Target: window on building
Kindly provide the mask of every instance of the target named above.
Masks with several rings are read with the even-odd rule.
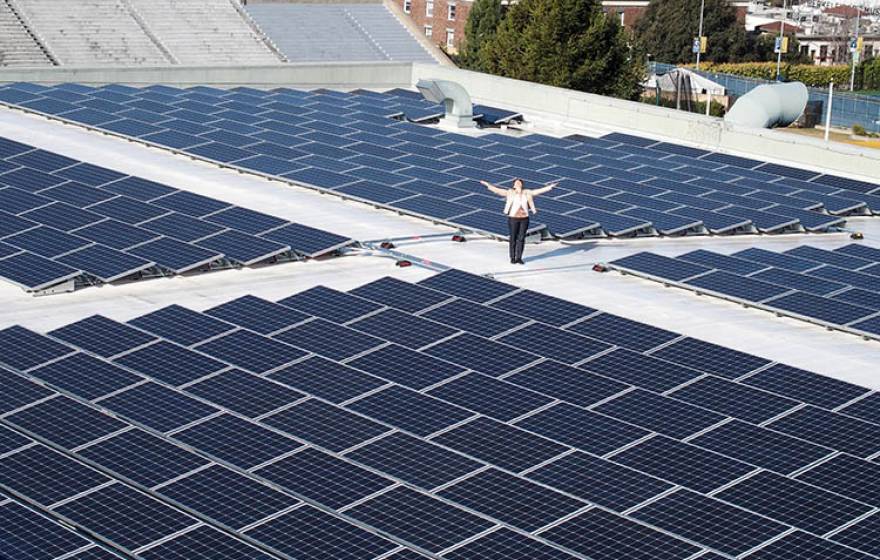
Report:
[[[867,44],[864,48],[864,59],[870,59],[874,58],[874,44]]]
[[[446,44],[447,48],[454,48],[454,30],[450,29],[446,29]]]
[[[434,4],[433,0],[428,0],[426,3],[425,13],[426,17],[433,17],[434,8]]]
[[[432,37],[432,26],[430,25],[426,25],[424,28],[424,32],[427,38],[428,37]]]
[[[456,3],[454,2],[449,2],[447,5],[447,17],[449,21],[454,21],[456,17]]]
[[[826,45],[821,45],[820,48],[820,60],[821,62],[825,62],[828,57],[828,46]]]
[[[404,12],[408,14],[411,13],[412,4],[411,0],[404,0],[403,4],[403,8]]]

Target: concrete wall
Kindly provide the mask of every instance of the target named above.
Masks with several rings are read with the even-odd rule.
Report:
[[[678,111],[647,104],[627,101],[467,71],[455,68],[414,64],[412,84],[423,78],[449,79],[462,84],[474,98],[523,111],[527,117],[529,110],[558,115],[561,120],[585,121],[615,130],[699,146],[706,148],[733,152],[762,159],[794,163],[807,168],[820,168],[875,181],[880,177],[880,150],[872,150],[839,143],[825,143],[819,140],[771,130],[744,128],[725,123],[722,119]]]
[[[305,63],[262,66],[214,66],[192,67],[173,66],[161,67],[87,68],[65,67],[35,68],[0,68],[0,83],[24,81],[50,84],[68,82],[95,85],[110,83],[119,83],[137,86],[164,84],[185,87],[197,85],[205,85],[219,87],[233,87],[245,85],[256,87],[342,88],[346,89],[407,87],[411,82],[411,67],[409,63],[389,62],[368,63]]]

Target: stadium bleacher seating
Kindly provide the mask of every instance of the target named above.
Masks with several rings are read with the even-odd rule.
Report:
[[[22,21],[20,16],[7,0],[0,0],[0,66],[43,66],[53,64],[50,58]]]

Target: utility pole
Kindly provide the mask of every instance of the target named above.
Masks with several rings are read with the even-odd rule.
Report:
[[[786,0],[783,0],[783,5],[779,33],[777,41],[777,54],[776,77],[776,81],[780,81],[781,73],[782,46],[783,46],[784,29],[786,17]]]
[[[855,33],[855,38],[853,47],[851,50],[852,64],[850,86],[850,91],[854,91],[854,82],[856,69],[860,56],[859,42],[860,22],[860,16],[861,8],[857,5],[856,7],[857,11]]]
[[[824,141],[827,142],[829,141],[831,121],[832,115],[832,108],[833,96],[834,84],[833,80],[829,82],[828,104],[827,102],[826,115],[824,137]]]
[[[701,54],[702,48],[703,26],[704,16],[705,0],[701,0],[700,14],[698,36],[697,40],[698,44],[696,51],[696,70],[699,70],[700,66]]]

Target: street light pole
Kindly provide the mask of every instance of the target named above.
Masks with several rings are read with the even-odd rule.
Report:
[[[855,47],[852,51],[851,55],[852,59],[852,65],[850,85],[850,91],[854,91],[854,82],[857,63],[857,56],[861,54],[858,49],[858,43],[860,28],[860,17],[861,7],[856,6],[857,11],[855,35]]]
[[[700,66],[701,55],[702,47],[703,27],[705,0],[701,0],[700,14],[698,35],[699,49],[697,47],[696,70],[699,70]]]
[[[778,47],[776,73],[776,81],[780,81],[781,71],[781,65],[783,36],[786,16],[786,0],[783,0],[783,4],[778,41]]]

